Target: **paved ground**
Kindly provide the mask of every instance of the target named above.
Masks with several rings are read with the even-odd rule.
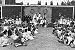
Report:
[[[39,34],[35,35],[38,36],[33,40],[28,42],[28,46],[25,47],[25,46],[20,47],[16,48],[13,46],[4,47],[0,47],[0,50],[75,50],[75,48],[71,48],[71,47],[65,45],[58,42],[56,37],[52,34],[52,28],[39,28]]]

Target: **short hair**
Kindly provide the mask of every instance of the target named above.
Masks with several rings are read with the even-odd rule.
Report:
[[[27,32],[27,29],[25,29],[25,32]]]
[[[34,9],[31,9],[30,12],[31,13],[34,13],[35,12]],[[33,11],[34,12],[32,12],[32,11]]]
[[[42,11],[45,13],[49,12],[47,11],[49,10],[45,9]],[[47,12],[45,12],[45,11],[46,11]]]

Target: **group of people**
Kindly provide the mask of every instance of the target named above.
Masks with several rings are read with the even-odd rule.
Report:
[[[54,23],[53,32],[54,35],[58,38],[58,42],[60,42],[67,45],[67,46],[74,47],[75,47],[75,20],[71,18],[64,18],[64,16],[60,16],[62,17],[57,21]]]
[[[10,45],[14,45],[15,47],[22,46],[27,46],[27,43],[29,40],[33,40],[36,36],[35,36],[38,32],[38,27],[35,26],[34,23],[29,22],[25,21],[22,21],[21,18],[18,18],[14,19],[10,18],[8,19],[4,19],[2,25],[0,27],[0,46],[4,47]]]
[[[17,24],[18,25],[22,23],[21,18],[15,18],[17,19],[10,18],[6,18],[3,20],[3,24],[9,24],[9,25],[13,24]]]
[[[45,27],[47,23],[45,13],[43,17],[42,18],[41,13],[37,13],[35,14],[34,15],[32,21],[35,25],[39,25],[40,26]]]
[[[31,16],[28,14],[27,14],[23,17],[23,21],[28,21],[26,22],[34,23],[35,26],[37,26],[37,25],[42,27],[46,27],[47,24],[46,15],[45,13],[44,16],[40,15],[42,14],[37,12],[32,16]],[[30,18],[30,19],[29,20],[29,18]]]

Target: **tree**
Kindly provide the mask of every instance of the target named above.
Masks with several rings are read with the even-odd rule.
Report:
[[[58,6],[58,1],[57,4]]]
[[[26,4],[29,5],[29,2]]]
[[[66,1],[65,3],[64,1],[64,5],[67,5]]]
[[[38,5],[41,5],[41,1],[38,1]]]
[[[45,2],[45,5],[47,5],[47,2]]]
[[[51,0],[50,5],[53,5],[53,1],[52,2]]]
[[[39,2],[38,0],[38,4],[39,6]]]
[[[23,5],[23,2],[21,2],[21,5]]]
[[[71,5],[69,0],[67,1],[67,5]]]
[[[71,5],[75,5],[75,1],[73,1],[75,0],[71,1]]]
[[[65,5],[66,4],[62,1],[61,5]]]
[[[39,1],[39,5],[41,5],[41,1]]]

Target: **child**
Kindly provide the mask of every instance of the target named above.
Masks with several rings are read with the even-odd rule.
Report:
[[[0,46],[4,46],[2,47],[9,45],[8,39],[9,40],[7,36],[7,30],[5,30],[2,34],[2,36],[0,38]]]

